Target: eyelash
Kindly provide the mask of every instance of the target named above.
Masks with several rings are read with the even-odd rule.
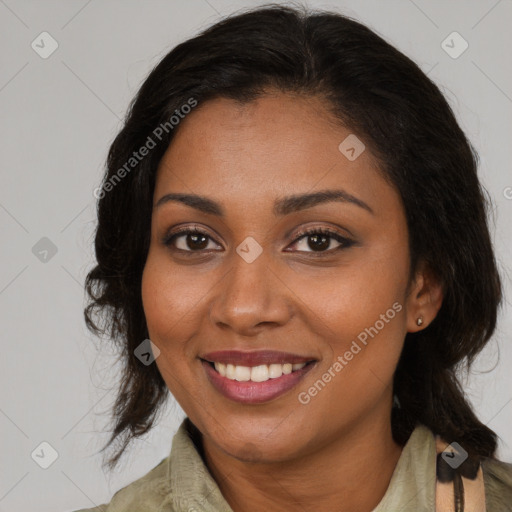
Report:
[[[292,243],[292,245],[296,243],[307,236],[318,235],[328,236],[341,244],[339,247],[325,251],[298,251],[296,252],[310,254],[314,257],[321,257],[325,255],[331,255],[336,252],[351,247],[355,242],[352,240],[342,236],[337,232],[327,228],[319,227],[321,228],[310,228],[300,231]],[[185,235],[192,234],[203,235],[212,241],[212,237],[205,232],[195,227],[187,227],[182,228],[171,234],[164,237],[163,244],[171,248],[174,240],[179,237]],[[173,248],[173,250],[183,253],[188,253],[187,256],[193,256],[209,250],[204,250],[206,249],[196,251]]]

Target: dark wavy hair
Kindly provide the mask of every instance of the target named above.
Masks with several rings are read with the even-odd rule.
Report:
[[[131,103],[123,125],[109,149],[105,173],[97,207],[98,223],[95,235],[96,264],[85,278],[88,301],[84,314],[88,328],[96,334],[107,335],[122,351],[123,370],[112,414],[115,425],[105,448],[118,445],[106,465],[112,470],[131,441],[152,429],[157,413],[170,395],[156,364],[146,366],[133,354],[137,346],[149,336],[141,299],[141,280],[150,242],[152,203],[157,167],[179,126],[171,127],[168,120],[194,98],[199,107],[211,98],[224,97],[247,103],[271,90],[323,97],[340,124],[347,127],[365,142],[379,164],[380,172],[401,196],[407,220],[412,278],[419,262],[425,262],[443,284],[444,301],[434,321],[419,333],[408,333],[392,384],[400,406],[392,409],[392,430],[395,441],[404,444],[419,421],[451,443],[454,439],[475,457],[495,457],[497,435],[476,418],[456,375],[464,365],[467,369],[493,334],[503,293],[486,219],[490,201],[477,176],[478,155],[457,123],[453,112],[440,90],[414,62],[366,26],[341,14],[302,7],[269,4],[233,14],[172,49],[151,71]],[[120,177],[119,171],[154,134],[156,127],[167,125],[155,147]]]

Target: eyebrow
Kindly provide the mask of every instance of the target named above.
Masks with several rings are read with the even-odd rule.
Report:
[[[282,216],[316,206],[317,205],[329,202],[342,202],[355,205],[366,210],[373,215],[375,214],[373,210],[367,203],[343,190],[334,190],[328,189],[312,193],[300,194],[279,198],[275,201],[273,211],[274,215],[278,216]],[[224,218],[225,212],[222,206],[215,201],[209,198],[194,194],[170,193],[161,197],[154,206],[154,210],[165,204],[171,202],[179,202],[207,214],[211,214]]]

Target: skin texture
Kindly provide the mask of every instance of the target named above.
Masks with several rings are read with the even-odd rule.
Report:
[[[320,98],[271,92],[244,106],[223,97],[205,103],[183,120],[158,169],[153,205],[168,192],[205,195],[221,204],[225,211],[224,219],[177,202],[167,202],[153,210],[151,244],[143,276],[142,296],[150,337],[162,352],[155,362],[173,395],[202,434],[205,461],[234,512],[291,510],[371,511],[383,497],[401,452],[391,435],[392,380],[406,333],[425,328],[436,316],[442,301],[442,288],[422,264],[408,291],[409,266],[408,235],[404,210],[398,193],[381,177],[368,147],[355,161],[349,161],[337,148],[351,131],[336,124]],[[198,356],[207,352],[226,349],[250,350],[273,349],[309,356],[319,361],[297,386],[271,402],[244,406],[220,395],[209,382]],[[299,403],[298,395],[309,388],[343,355],[361,332],[371,326],[397,302],[403,307],[322,390],[306,404]],[[328,202],[280,217],[273,214],[273,200],[289,195],[315,192],[326,189],[342,189],[368,204],[374,213],[348,202]],[[330,237],[319,251],[309,236],[296,237],[302,228],[330,228],[355,243],[338,251],[341,243]],[[197,226],[210,237],[201,247],[183,235],[166,247],[163,238],[179,226]],[[256,260],[248,264],[235,250],[250,235],[264,250]],[[418,328],[415,320],[422,315],[424,324]]]

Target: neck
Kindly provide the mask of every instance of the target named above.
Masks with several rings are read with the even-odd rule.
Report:
[[[335,510],[339,512],[371,512],[379,503],[387,490],[392,474],[400,456],[402,449],[392,438],[390,417],[386,416],[380,421],[369,422],[368,418],[332,440],[311,454],[283,462],[259,463],[241,461],[225,453],[206,438],[202,439],[205,460],[224,497],[234,512],[258,512],[262,510],[273,512],[293,509],[302,510]]]

